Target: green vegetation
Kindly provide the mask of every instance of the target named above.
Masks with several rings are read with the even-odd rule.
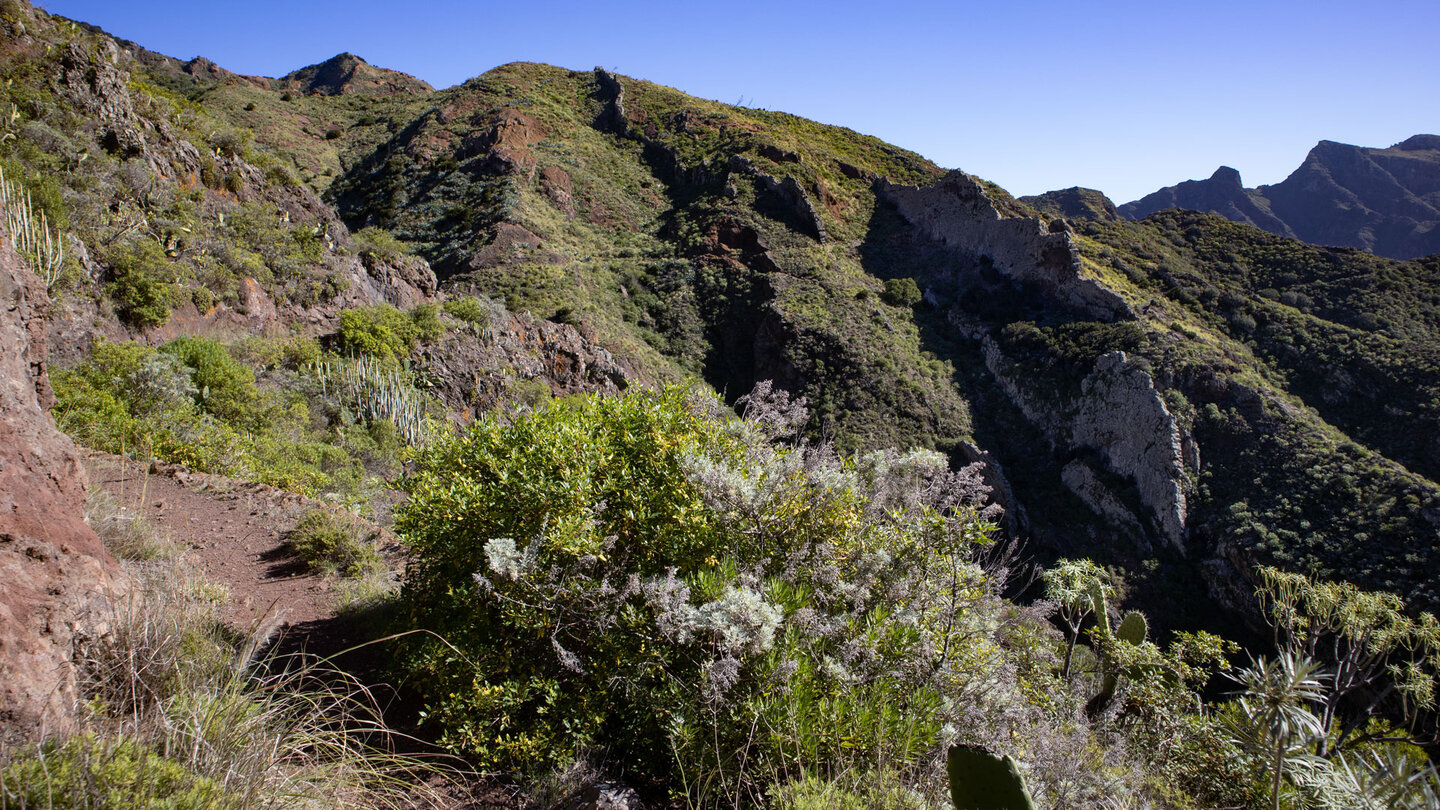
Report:
[[[174,283],[175,271],[162,248],[151,240],[130,241],[115,249],[108,257],[113,271],[108,291],[121,316],[131,325],[142,329],[162,324],[167,321],[175,302]]]
[[[303,560],[333,574],[350,610],[383,605],[409,623],[396,666],[440,742],[486,767],[552,782],[569,798],[592,761],[632,782],[660,805],[918,808],[942,803],[951,745],[976,746],[1048,807],[1434,807],[1435,773],[1412,742],[1433,742],[1440,570],[1433,517],[1440,512],[1440,266],[1299,244],[1207,216],[1167,211],[1142,222],[1074,222],[1081,277],[1116,292],[1135,315],[1102,321],[1049,284],[1015,285],[993,256],[931,241],[876,192],[884,183],[925,184],[942,176],[929,161],[866,136],[780,113],[703,101],[645,81],[518,62],[425,96],[305,95],[207,75],[127,47],[111,62],[101,34],[10,3],[0,14],[26,20],[27,35],[0,57],[0,165],[22,247],[58,297],[62,366],[53,369],[57,422],[83,445],[321,495],[383,520],[383,490],[414,462],[397,519],[410,564],[398,596],[364,533],[329,509],[309,513],[290,541]],[[90,683],[96,713],[119,723],[0,762],[6,801],[47,779],[114,792],[138,807],[167,791],[179,806],[253,806],[290,769],[259,758],[212,767],[184,760],[176,734],[244,749],[262,737],[213,736],[265,714],[274,668],[244,653],[205,620],[119,633],[160,661],[156,669]],[[1096,359],[1116,350],[1149,378],[1178,432],[1186,536],[1164,544],[1139,487],[1098,447],[1071,441]],[[973,443],[1003,468],[1014,523],[1039,556],[1070,553],[1038,574],[1046,600],[1025,607],[1002,599],[1016,565],[984,512]],[[571,385],[568,347],[517,348],[534,317],[567,326],[626,370],[624,397],[552,399]],[[1201,594],[1233,593],[1256,562],[1278,652],[1232,669],[1233,644],[1196,628],[1235,629]],[[136,518],[97,499],[91,521],[122,557],[164,562],[177,552]],[[439,296],[406,312],[382,303],[375,291],[423,269],[426,260],[443,281]],[[501,400],[518,405],[453,436],[431,391],[458,413]],[[441,377],[435,357],[476,360],[474,383]],[[705,381],[745,416],[697,389],[640,390],[674,380]],[[1031,210],[981,181],[1002,217]],[[97,647],[107,674],[134,648]],[[1239,692],[1218,697],[1214,672],[1228,672]],[[262,338],[173,336],[265,330]],[[158,345],[97,339],[130,331]],[[273,717],[311,716],[288,702]]]
[[[375,411],[358,413],[337,387],[324,388],[315,366],[283,365],[319,356],[314,342],[250,340],[229,346],[205,338],[180,338],[157,350],[135,343],[98,342],[86,360],[51,373],[58,401],[54,412],[58,425],[84,444],[107,452],[152,456],[198,469],[266,483],[305,494],[334,493],[361,503],[385,476],[396,473],[406,435],[392,419]],[[241,357],[260,363],[277,360],[280,365],[250,366]],[[331,364],[346,362],[332,357]]]
[[[953,805],[958,810],[1034,810],[1035,806],[1027,790],[1016,760],[1008,756],[998,757],[982,749],[970,746],[952,746],[947,757],[947,772]]]
[[[408,357],[417,344],[437,338],[441,333],[442,327],[436,316],[437,308],[433,305],[420,305],[407,314],[388,304],[381,304],[368,308],[348,310],[342,312],[336,347],[343,353],[369,357],[385,361],[396,361]]]
[[[288,538],[288,543],[298,556],[313,567],[327,574],[354,577],[374,572],[381,567],[382,562],[370,539],[353,519],[325,509],[317,509],[305,512]]]

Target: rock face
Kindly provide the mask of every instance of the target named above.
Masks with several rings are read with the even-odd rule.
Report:
[[[73,443],[57,430],[46,409],[53,401],[46,373],[44,312],[48,304],[43,285],[15,253],[7,235],[0,229],[0,343],[6,350],[0,353],[0,744],[68,729],[74,708],[76,674],[71,662],[72,647],[87,635],[102,633],[107,601],[122,594],[127,579],[84,520],[86,477]]]
[[[1082,382],[1082,398],[1071,428],[1071,444],[1099,450],[1111,470],[1134,480],[1142,503],[1153,515],[1163,540],[1182,551],[1186,537],[1187,504],[1184,489],[1184,437],[1176,420],[1155,388],[1151,376],[1130,364],[1124,352],[1114,351],[1099,357],[1094,369]]]
[[[583,327],[536,319],[527,313],[497,315],[478,340],[454,333],[426,350],[423,363],[435,386],[431,389],[452,411],[477,415],[505,401],[546,393],[558,396],[583,393],[615,394],[625,390],[633,380],[635,373],[616,362],[610,352],[594,343]]]
[[[1303,164],[1280,184],[1243,189],[1237,172],[1224,166],[1208,180],[1181,183],[1119,207],[1121,215],[1134,220],[1169,207],[1210,212],[1281,235],[1318,244],[1359,248],[1390,258],[1409,259],[1440,252],[1440,135],[1417,135],[1391,147],[1379,149],[1322,141],[1310,151]]]
[[[1077,399],[1043,403],[1020,383],[1010,361],[995,342],[987,338],[982,342],[986,365],[1003,390],[1029,421],[1041,429],[1055,448],[1067,453],[1096,456],[1111,473],[1133,482],[1142,514],[1135,514],[1083,461],[1073,460],[1062,472],[1062,481],[1096,513],[1127,529],[1150,525],[1151,534],[1178,551],[1185,552],[1188,535],[1187,473],[1198,473],[1199,458],[1193,442],[1166,405],[1149,374],[1130,363],[1124,352],[1114,351],[1101,356],[1081,384]]]
[[[1081,256],[1068,232],[1052,233],[1046,223],[1030,217],[1003,217],[977,180],[962,172],[954,170],[934,184],[921,187],[895,185],[881,178],[876,185],[877,195],[895,205],[906,220],[928,238],[982,264],[987,262],[1011,281],[1041,294],[1058,306],[1090,319],[1110,321],[1135,317],[1121,297],[1094,280],[1080,275]]]

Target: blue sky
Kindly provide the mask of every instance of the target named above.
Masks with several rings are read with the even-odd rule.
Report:
[[[1104,0],[795,2],[738,0],[727,4],[542,0],[493,2],[360,0],[346,2],[39,0],[45,10],[95,24],[154,50],[184,59],[201,54],[236,72],[275,76],[345,51],[445,87],[509,61],[540,61],[583,70],[599,65],[720,101],[781,110],[865,132],[998,183],[1019,196],[1076,185],[1099,188],[1120,203],[1181,180],[1207,177],[1222,163],[1239,169],[1247,185],[1279,182],[1320,139],[1383,147],[1417,133],[1440,133],[1440,2],[1373,2],[1108,2]]]

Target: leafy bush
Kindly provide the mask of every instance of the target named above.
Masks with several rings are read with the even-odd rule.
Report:
[[[173,282],[177,273],[160,246],[152,240],[142,239],[128,242],[110,251],[106,258],[111,268],[111,280],[107,289],[121,317],[132,326],[146,328],[162,324],[168,319],[174,303]]]
[[[183,764],[146,749],[127,737],[104,741],[93,735],[80,735],[63,742],[50,742],[23,754],[0,772],[0,806],[22,810],[78,810],[95,807],[147,810],[226,810],[237,806],[236,798],[228,795],[216,782],[190,771]]]
[[[192,370],[192,381],[196,389],[196,402],[206,412],[226,421],[238,424],[249,424],[257,422],[256,406],[260,397],[255,382],[254,372],[232,356],[225,346],[213,339],[197,337],[181,337],[167,344],[161,351],[177,358]]]
[[[472,297],[449,298],[443,305],[444,313],[468,324],[476,331],[483,335],[489,335],[492,330],[502,327],[510,316],[503,303],[484,296]]]
[[[407,357],[419,341],[433,339],[439,336],[441,328],[433,305],[422,305],[408,314],[388,304],[381,304],[371,307],[349,310],[342,313],[337,342],[341,352],[356,355],[363,355],[382,360],[394,360]]]
[[[968,558],[987,541],[988,526],[968,504],[981,488],[971,472],[951,474],[937,453],[881,453],[843,462],[827,447],[770,447],[767,426],[794,421],[794,402],[756,409],[755,421],[723,420],[716,399],[673,389],[622,397],[561,400],[509,422],[487,421],[422,453],[396,522],[415,552],[401,592],[412,621],[455,644],[418,643],[404,661],[447,745],[485,763],[535,770],[567,762],[584,746],[606,746],[633,773],[684,780],[704,802],[760,797],[803,764],[828,772],[856,763],[892,762],[896,768],[935,769],[955,705],[946,697],[981,674],[999,649],[986,641],[982,606],[995,583]]]
[[[912,307],[920,302],[923,296],[915,280],[911,278],[894,278],[885,280],[882,298],[885,302],[898,307]]]
[[[352,235],[357,254],[363,257],[370,257],[388,262],[409,253],[408,248],[389,231],[378,227],[370,226],[356,231]]]
[[[381,567],[380,557],[357,522],[324,509],[312,509],[303,515],[289,536],[288,541],[293,550],[311,566],[325,573],[353,577],[373,572]]]

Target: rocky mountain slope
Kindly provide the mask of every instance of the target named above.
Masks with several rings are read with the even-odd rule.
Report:
[[[1163,209],[1176,208],[1209,212],[1274,233],[1316,244],[1358,248],[1387,257],[1405,259],[1440,253],[1440,135],[1417,135],[1388,148],[1369,148],[1324,141],[1312,149],[1301,166],[1281,183],[1247,190],[1234,168],[1222,167],[1208,180],[1190,180],[1119,206],[1120,215],[1135,221]]]
[[[631,77],[523,63],[505,65],[454,88],[435,91],[345,56],[274,82],[235,75],[200,60],[174,61],[10,3],[3,63],[14,117],[0,159],[66,230],[73,260],[56,288],[55,356],[68,363],[89,355],[95,336],[160,344],[182,335],[317,336],[326,347],[363,345],[352,331],[382,303],[397,306],[433,333],[398,345],[412,377],[459,419],[506,401],[683,379],[703,380],[733,400],[764,379],[810,401],[810,432],[855,453],[885,446],[933,446],[960,462],[983,460],[1016,533],[1042,556],[1089,555],[1128,570],[1135,597],[1165,623],[1189,627],[1215,619],[1214,601],[1242,610],[1253,564],[1266,562],[1391,590],[1422,609],[1440,607],[1440,488],[1437,484],[1440,266],[1305,244],[1201,213],[1167,212],[1129,223],[1085,190],[1017,201],[995,185],[852,131],[775,112],[715,103]],[[296,434],[324,424],[332,449],[354,439],[343,407],[322,409],[305,367],[288,360],[255,365],[257,380],[289,393]],[[1429,147],[1415,138],[1389,158],[1364,153],[1393,176]],[[1266,208],[1242,193],[1233,207],[1258,222]]]

